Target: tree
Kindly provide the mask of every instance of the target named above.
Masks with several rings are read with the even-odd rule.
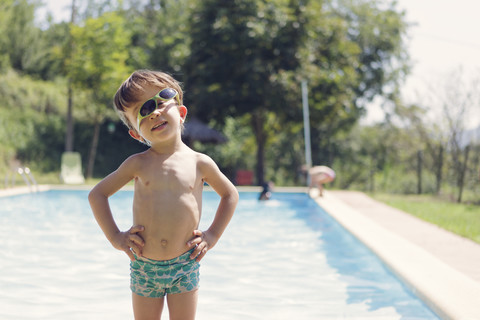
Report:
[[[116,12],[108,12],[97,18],[90,18],[84,21],[83,26],[72,26],[71,34],[75,47],[75,52],[72,57],[69,77],[73,80],[74,86],[88,91],[91,97],[91,104],[88,109],[94,129],[88,160],[87,171],[87,177],[92,177],[93,169],[99,140],[100,126],[107,117],[112,117],[113,111],[111,107],[112,96],[121,83],[131,71],[126,62],[129,56],[127,50],[130,43],[130,36],[125,19]]]
[[[461,203],[465,179],[464,178],[468,163],[470,144],[469,138],[465,135],[468,116],[469,116],[474,108],[478,108],[480,100],[479,90],[480,86],[480,79],[466,79],[463,69],[459,69],[454,71],[450,74],[442,92],[436,92],[436,96],[442,108],[447,130],[449,135],[448,140],[448,147],[452,158],[453,170],[458,190],[457,202]]]
[[[320,9],[308,10],[312,16],[307,27],[309,32],[308,44],[304,53],[305,59],[305,73],[309,83],[310,114],[312,122],[313,147],[312,154],[315,162],[331,164],[337,147],[333,143],[332,137],[343,131],[349,131],[364,113],[366,104],[377,96],[382,96],[393,105],[398,101],[399,87],[408,71],[408,58],[403,40],[407,26],[403,19],[405,14],[396,10],[394,2],[382,6],[377,0],[340,0],[338,1],[325,1]],[[310,6],[319,6],[316,2]]]
[[[146,65],[150,68],[174,74],[178,80],[182,81],[180,72],[185,60],[189,53],[189,47],[188,26],[190,5],[194,0],[171,0],[155,1],[151,0],[147,2],[135,0],[130,5],[130,9],[124,13],[129,21],[135,21],[130,26],[132,34],[132,45],[130,48],[130,57],[129,64],[139,68],[145,68]]]
[[[9,0],[4,0],[0,5],[0,29],[1,33],[0,42],[0,67],[10,66],[19,71],[25,73],[38,75],[40,71],[45,65],[46,62],[44,58],[48,51],[48,44],[44,41],[43,34],[39,28],[34,23],[35,17],[34,13],[37,6],[35,2],[24,0],[17,1]]]
[[[73,79],[68,77],[68,86],[67,109],[66,123],[65,146],[65,152],[72,152],[74,149],[74,128],[73,105],[73,90],[72,85]],[[65,52],[66,54],[66,60],[70,60],[73,58],[75,47],[71,33],[69,31],[66,43],[65,42],[66,48]],[[75,25],[76,13],[77,7],[76,9],[75,0],[72,0],[71,11],[71,17],[69,26],[69,30]]]
[[[12,9],[11,9],[14,0],[4,1],[0,3],[0,34],[7,34],[7,32],[9,25],[10,18],[12,14]],[[3,36],[0,39],[0,71],[4,72],[10,65],[9,49],[8,38]]]
[[[480,80],[474,74],[471,78],[461,67],[452,70],[441,79],[431,80],[432,85],[427,93],[418,98],[422,107],[417,105],[403,106],[398,103],[396,111],[397,115],[409,120],[406,124],[420,134],[421,140],[425,144],[427,152],[424,154],[432,156],[432,166],[436,179],[436,193],[440,194],[442,183],[446,172],[450,173],[450,179],[449,183],[455,185],[458,191],[457,201],[461,202],[464,184],[464,176],[468,169],[468,163],[471,140],[467,135],[467,127],[474,110],[478,110],[480,99],[479,90]]]
[[[39,80],[10,69],[0,75],[0,96],[2,97],[0,105],[0,172],[13,160],[17,159],[27,164],[34,170],[53,170],[58,169],[58,161],[60,157],[60,150],[56,148],[61,141],[58,135],[64,127],[63,120],[64,106],[61,102],[66,89],[65,83],[61,81],[51,82]]]
[[[339,1],[231,1],[227,3],[221,1],[209,0],[199,5],[192,16],[191,55],[186,65],[187,83],[196,114],[205,119],[213,118],[220,122],[228,115],[234,116],[251,115],[251,125],[257,141],[257,182],[263,182],[264,153],[270,132],[265,126],[270,113],[274,113],[281,123],[287,121],[301,122],[300,93],[299,83],[303,79],[308,79],[311,113],[314,160],[321,162],[333,162],[335,148],[331,139],[342,130],[348,131],[364,112],[365,104],[379,94],[393,101],[398,93],[398,86],[408,69],[403,39],[406,29],[402,13],[395,10],[395,3],[383,7],[375,0]]]
[[[256,171],[257,183],[264,183],[264,153],[269,132],[265,126],[266,120],[270,113],[275,113],[280,117],[287,117],[291,108],[289,94],[291,87],[285,81],[301,65],[297,53],[303,42],[304,34],[304,1],[244,1],[236,0],[232,1],[208,0],[199,3],[192,14],[190,55],[186,63],[186,81],[189,93],[187,102],[196,116],[206,121],[214,119],[221,124],[227,116],[240,117],[246,114],[250,114],[250,124],[256,137],[257,147],[257,166]]]
[[[431,170],[435,177],[435,194],[440,194],[443,179],[444,159],[444,152],[447,147],[447,137],[443,129],[443,125],[438,127],[428,121],[427,113],[428,109],[426,107],[415,104],[405,105],[399,101],[396,104],[395,113],[395,117],[389,117],[389,121],[399,121],[403,127],[409,129],[413,136],[413,133],[417,134],[421,143],[417,148],[418,149],[424,148],[425,152],[422,153],[426,156],[422,159],[427,162],[430,157],[430,164],[425,166]]]

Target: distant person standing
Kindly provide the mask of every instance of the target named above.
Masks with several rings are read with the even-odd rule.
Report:
[[[309,172],[310,177],[309,192],[314,187],[318,188],[320,197],[321,196],[323,196],[323,185],[330,182],[334,181],[336,175],[334,170],[326,166],[315,166],[311,168],[310,167]]]

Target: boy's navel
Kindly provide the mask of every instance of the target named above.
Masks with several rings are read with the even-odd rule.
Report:
[[[161,244],[163,247],[167,246],[168,242],[167,240],[163,239],[161,240]]]

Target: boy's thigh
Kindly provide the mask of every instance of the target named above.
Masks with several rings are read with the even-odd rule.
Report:
[[[188,292],[176,294],[171,294],[167,295],[167,301],[169,312],[170,320],[184,320],[195,319],[198,297],[198,289]]]
[[[158,320],[160,319],[164,304],[164,297],[159,298],[155,298],[145,297],[132,293],[132,300],[134,315],[135,320]]]

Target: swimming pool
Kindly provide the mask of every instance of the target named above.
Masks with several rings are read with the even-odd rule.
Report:
[[[257,202],[257,193],[241,193],[239,205],[234,217],[221,240],[202,262],[200,294],[197,319],[307,319],[439,319],[368,250],[305,194],[275,193],[271,201]],[[49,191],[0,199],[0,230],[3,242],[0,253],[0,319],[132,319],[129,285],[129,262],[125,254],[112,248],[95,222],[87,201],[87,191]],[[131,225],[131,212],[132,192],[122,191],[112,197],[111,203],[119,228],[126,229]],[[219,200],[215,193],[205,191],[201,229],[205,229],[210,223]]]

